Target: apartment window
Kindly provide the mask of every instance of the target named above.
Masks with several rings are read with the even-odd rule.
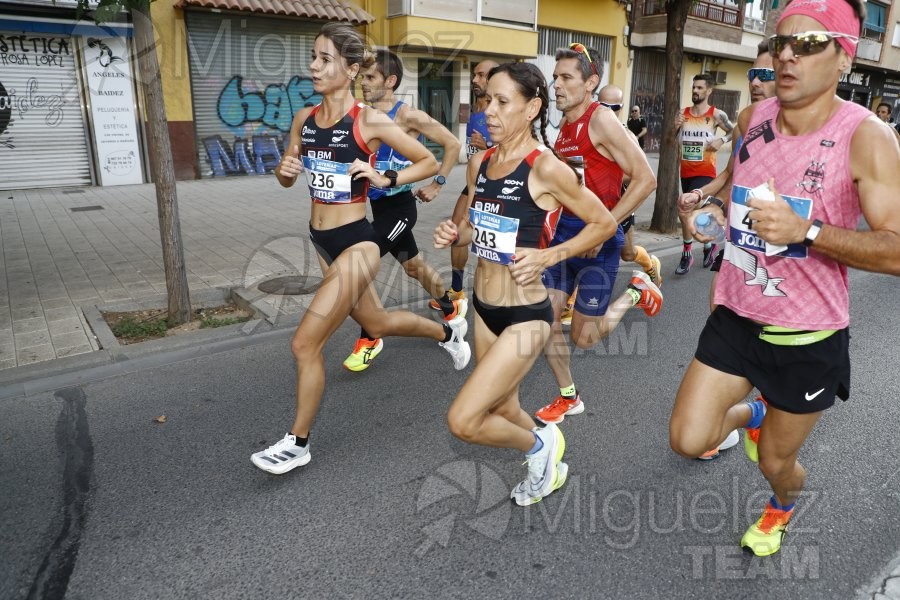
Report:
[[[612,37],[541,27],[538,31],[538,54],[554,56],[558,49],[567,47],[574,42],[579,42],[590,48],[597,50],[603,62],[609,62],[611,54]]]
[[[745,30],[765,34],[766,29],[767,3],[759,2],[748,2],[745,6],[744,22],[743,26]]]
[[[880,42],[882,41],[885,31],[885,19],[887,11],[887,7],[875,2],[868,2],[866,7],[867,13],[863,29],[863,37],[869,39]]]
[[[900,22],[895,24],[893,35],[892,45],[895,47],[900,47]]]

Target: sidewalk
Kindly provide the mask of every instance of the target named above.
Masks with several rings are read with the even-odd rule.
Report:
[[[85,311],[129,301],[158,301],[164,306],[166,293],[154,185],[9,191],[0,196],[0,262],[4,267],[0,283],[0,371],[97,351],[101,347],[85,318]],[[309,198],[302,181],[289,190],[281,187],[273,176],[200,180],[178,183],[178,199],[188,281],[192,294],[233,287],[255,288],[256,283],[278,273],[321,274],[308,238]],[[429,235],[438,221],[448,216],[465,181],[465,165],[456,165],[439,199],[428,205],[420,205],[417,238],[425,259],[449,280],[449,252],[432,249]],[[377,282],[386,306],[424,300],[424,291],[405,276],[394,260],[384,260]],[[654,198],[650,197],[637,212],[636,242],[652,250],[673,246],[677,238],[645,231],[652,215]],[[278,298],[269,303],[282,311],[293,304]],[[649,158],[655,171],[657,158],[654,154]]]

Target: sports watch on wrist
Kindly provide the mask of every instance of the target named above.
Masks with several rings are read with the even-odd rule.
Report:
[[[433,181],[439,185],[443,186],[446,182],[446,178],[442,175],[438,174],[434,179]]]
[[[714,196],[710,195],[705,198],[704,202],[699,206],[702,207],[712,204],[716,206],[724,212],[726,212],[725,203],[720,199]]]
[[[388,178],[390,182],[389,183],[388,187],[396,187],[397,183],[398,174],[396,170],[389,169],[384,171],[384,176]]]
[[[815,219],[809,228],[802,243],[804,246],[808,247],[812,245],[820,232],[823,225],[822,221],[818,219]]]

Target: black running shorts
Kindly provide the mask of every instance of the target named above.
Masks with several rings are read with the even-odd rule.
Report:
[[[374,230],[368,220],[362,219],[329,230],[317,230],[310,226],[309,231],[311,240],[318,253],[325,261],[328,266],[346,249],[360,242],[369,241],[377,243],[377,237]]]
[[[849,328],[842,329],[821,341],[799,346],[776,345],[759,338],[763,326],[738,315],[726,307],[718,305],[709,317],[700,337],[695,355],[697,360],[719,371],[745,378],[758,389],[769,404],[783,411],[798,414],[818,412],[829,408],[835,403],[835,396],[848,400],[850,387]]]
[[[373,217],[372,225],[377,235],[381,256],[391,253],[401,264],[415,257],[419,252],[412,230],[417,221],[417,210],[416,199],[412,192],[408,190],[395,195],[383,197],[371,202],[371,206]]]
[[[536,304],[513,306],[495,306],[482,303],[473,293],[473,308],[491,332],[498,336],[508,327],[520,323],[532,321],[545,321],[552,326],[553,320],[553,312],[549,298],[542,302]]]

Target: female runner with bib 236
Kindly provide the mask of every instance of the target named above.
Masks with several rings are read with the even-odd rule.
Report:
[[[385,312],[372,284],[381,264],[375,231],[366,219],[366,200],[370,182],[383,188],[418,181],[436,174],[439,165],[431,153],[384,114],[354,100],[350,83],[375,61],[358,33],[349,26],[331,23],[324,25],[314,43],[310,68],[315,91],[324,97],[319,105],[298,111],[291,124],[289,149],[275,173],[282,186],[293,186],[303,166],[313,204],[309,223],[310,237],[316,249],[324,278],[292,339],[291,348],[297,363],[296,416],[288,434],[276,444],[251,456],[253,464],[270,473],[281,474],[310,462],[308,436],[324,390],[323,346],[349,314],[374,336],[411,336],[432,338],[451,354],[456,369],[465,368],[471,352],[464,338],[467,328],[466,320],[459,317],[443,324],[403,311]],[[374,156],[381,141],[392,146],[414,163],[399,172],[386,171],[383,176],[374,169]]]

